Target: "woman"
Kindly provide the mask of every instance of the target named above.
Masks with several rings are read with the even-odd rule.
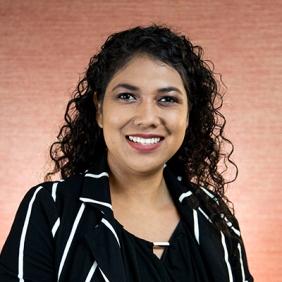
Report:
[[[65,116],[65,125],[61,128],[57,141],[51,146],[50,155],[55,164],[53,171],[46,175],[46,181],[55,173],[60,172],[62,181],[47,181],[32,188],[23,199],[9,235],[1,253],[0,281],[192,281],[214,281],[218,282],[233,281],[254,281],[249,271],[243,243],[236,218],[224,191],[227,181],[220,170],[220,163],[226,167],[226,161],[236,166],[229,158],[231,153],[223,153],[223,145],[226,141],[233,147],[231,142],[223,136],[225,120],[219,110],[222,101],[213,72],[202,59],[202,48],[193,45],[185,36],[179,35],[164,27],[155,25],[147,27],[138,27],[114,34],[109,37],[98,54],[92,57],[85,75],[78,85],[73,99],[69,101]]]

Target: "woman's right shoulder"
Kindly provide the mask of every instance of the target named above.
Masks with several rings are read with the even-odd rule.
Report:
[[[67,227],[71,226],[73,220],[76,212],[80,205],[79,196],[83,185],[84,175],[76,175],[63,180],[43,182],[36,185],[28,189],[21,201],[13,221],[11,228],[0,255],[0,281],[16,281],[17,277],[21,277],[23,270],[30,277],[35,277],[33,281],[39,281],[37,275],[44,277],[49,281],[53,281],[53,257],[54,251],[52,247],[54,245],[53,241],[61,226]],[[24,261],[24,268],[22,268],[23,263],[18,263]],[[44,261],[40,266],[40,262]]]
[[[62,198],[69,197],[74,197],[72,198],[78,197],[81,191],[84,179],[84,174],[77,174],[64,179],[55,180],[49,181],[45,181],[35,185],[28,189],[25,194],[23,200],[26,199],[30,199],[31,197],[38,196],[42,194],[46,196],[51,196],[55,202],[58,198],[58,197]]]
[[[79,199],[83,185],[84,178],[84,174],[78,174],[69,177],[63,180],[59,180],[49,181],[42,182],[28,189],[24,195],[18,207],[17,214],[28,216],[29,212],[31,217],[34,214],[45,214],[46,218],[48,218],[49,224],[52,225],[58,216],[64,214],[66,209],[70,210],[75,210],[79,207],[80,203]]]

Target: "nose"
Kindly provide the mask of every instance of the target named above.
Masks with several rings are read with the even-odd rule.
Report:
[[[135,110],[134,123],[134,125],[145,129],[146,128],[156,128],[160,125],[161,121],[160,113],[158,108],[154,101],[142,101],[137,107]]]

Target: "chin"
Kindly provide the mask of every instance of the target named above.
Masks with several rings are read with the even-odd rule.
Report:
[[[146,162],[141,163],[143,164],[132,164],[134,163],[128,164],[128,166],[129,168],[136,173],[141,174],[145,174],[143,175],[150,174],[154,173],[163,169],[165,163],[164,162],[156,164],[152,164],[152,162],[146,164]]]

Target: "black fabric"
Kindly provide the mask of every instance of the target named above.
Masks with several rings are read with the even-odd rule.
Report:
[[[64,181],[56,182],[44,182],[30,189],[25,196],[20,205],[10,232],[1,252],[0,259],[0,282],[24,282],[59,281],[74,282],[87,281],[136,282],[140,281],[153,282],[161,281],[214,282],[231,282],[254,281],[249,271],[244,246],[236,219],[230,225],[230,230],[235,233],[232,239],[216,229],[203,207],[191,205],[190,197],[196,197],[190,188],[178,181],[177,176],[173,175],[167,166],[164,170],[164,177],[174,202],[179,212],[181,219],[170,240],[171,244],[160,259],[152,252],[152,243],[137,237],[125,230],[113,216],[109,186],[106,160],[101,159],[99,163],[84,173],[73,176]]]
[[[183,282],[189,281],[193,282],[202,281],[210,281],[207,276],[206,269],[209,267],[203,267],[203,263],[200,255],[199,254],[199,248],[192,248],[189,238],[191,238],[184,227],[184,223],[181,219],[169,240],[170,246],[165,248],[165,249],[160,259],[153,252],[153,243],[137,237],[126,230],[125,231],[121,225],[122,254],[127,270],[126,276],[129,281],[133,281],[144,282],[148,281],[163,282],[170,282],[174,281]]]

